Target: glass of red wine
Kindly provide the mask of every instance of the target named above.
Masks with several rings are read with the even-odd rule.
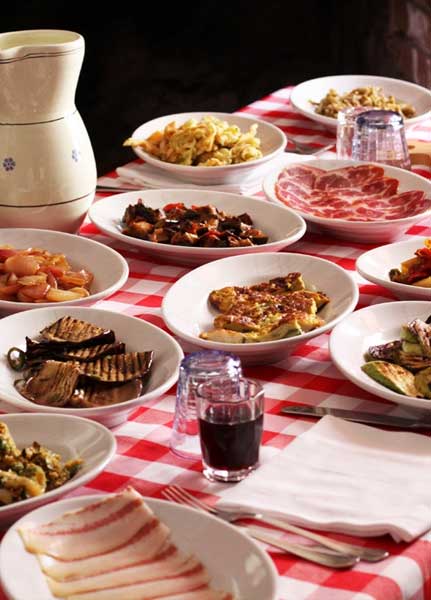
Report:
[[[236,482],[245,478],[258,464],[263,427],[264,393],[262,386],[256,381],[244,378],[240,378],[239,385],[231,386],[228,380],[221,393],[220,387],[213,387],[210,383],[199,386],[197,396],[197,411],[203,468],[203,474],[207,479],[228,482]]]

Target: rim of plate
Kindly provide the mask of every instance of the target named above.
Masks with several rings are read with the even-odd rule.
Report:
[[[8,413],[0,416],[0,421],[11,422],[22,419],[30,421],[37,419],[45,421],[48,419],[52,421],[70,420],[70,419],[81,422],[83,427],[89,427],[104,434],[107,444],[106,455],[100,465],[95,466],[86,473],[80,474],[79,470],[76,476],[59,487],[48,491],[43,494],[43,499],[48,498],[47,504],[53,496],[66,494],[70,490],[84,484],[93,479],[98,472],[102,471],[112,458],[116,451],[117,447],[115,436],[109,429],[96,421],[75,415],[54,413],[49,414],[45,413],[33,412],[35,413]],[[37,500],[41,500],[41,496],[35,496],[24,500],[0,507],[0,518],[3,513],[22,507],[25,507]],[[37,440],[43,445],[41,441]]]
[[[353,227],[369,227],[387,225],[395,225],[408,224],[412,221],[424,218],[431,213],[431,207],[420,213],[406,217],[395,219],[386,219],[367,221],[319,217],[309,213],[291,207],[278,198],[275,192],[275,185],[279,176],[286,167],[284,167],[266,175],[263,180],[263,188],[264,192],[271,201],[284,206],[296,212],[305,220],[328,226],[332,223],[343,225],[349,225]],[[316,158],[315,160],[320,162],[322,160],[326,161],[341,162],[346,166],[358,166],[362,164],[368,164],[382,167],[389,170],[389,176],[394,169],[396,175],[397,172],[406,173],[404,169],[397,167],[369,161],[343,160],[333,159],[320,159]],[[425,178],[411,171],[407,171],[408,175],[413,177],[422,184],[425,180],[429,185],[429,193],[425,192],[431,198],[431,181],[426,180]],[[336,166],[334,169],[324,169],[327,171],[336,170]],[[416,190],[406,190],[410,192]],[[314,160],[311,164],[313,167]]]
[[[182,277],[170,287],[163,300],[161,308],[163,318],[169,329],[173,331],[179,337],[196,345],[213,349],[214,345],[221,346],[229,352],[237,351],[240,349],[256,350],[258,347],[264,349],[279,346],[294,341],[300,343],[316,336],[322,334],[331,329],[351,312],[355,307],[359,299],[359,293],[358,288],[352,276],[346,270],[334,263],[325,259],[300,253],[266,253],[266,257],[273,255],[273,257],[286,255],[292,257],[300,256],[308,259],[314,262],[329,264],[345,276],[347,281],[350,285],[351,299],[347,307],[336,317],[332,320],[327,322],[322,326],[308,332],[296,336],[269,341],[241,344],[218,342],[203,339],[183,332],[173,325],[170,319],[166,314],[166,304],[171,295],[175,295],[175,286],[184,280],[199,276],[198,271],[207,267],[207,263],[191,271]],[[220,259],[209,264],[213,265],[222,261],[238,259],[238,255]]]
[[[418,305],[418,309],[427,307],[431,314],[431,306],[429,302],[422,300],[398,300],[400,301],[384,302],[379,304],[375,304],[365,307],[346,316],[346,318],[335,327],[331,333],[328,344],[331,358],[334,364],[346,378],[354,383],[362,389],[369,392],[375,396],[391,401],[396,404],[431,410],[431,402],[429,399],[403,395],[389,389],[370,378],[370,382],[357,376],[351,369],[351,365],[343,363],[343,353],[335,348],[337,341],[336,339],[342,327],[346,327],[351,319],[357,319],[359,313],[370,312],[384,310],[388,311],[393,307],[401,308],[404,305]],[[402,324],[400,321],[400,329]]]
[[[182,348],[176,340],[164,330],[149,322],[130,315],[125,314],[92,307],[80,307],[70,307],[76,310],[103,312],[103,314],[119,316],[139,322],[151,330],[155,330],[168,340],[172,347],[176,351],[178,367],[163,383],[153,390],[146,392],[140,396],[123,402],[109,405],[90,408],[72,408],[38,405],[28,400],[23,396],[19,401],[13,398],[3,398],[4,402],[14,406],[18,406],[24,410],[26,406],[37,406],[41,413],[46,414],[54,414],[56,410],[60,416],[66,415],[77,416],[77,410],[83,419],[85,416],[94,417],[106,413],[130,409],[137,405],[150,400],[165,393],[178,380],[178,371],[180,363],[184,355]],[[3,322],[7,319],[19,318],[22,315],[27,313],[24,311],[4,317]],[[49,306],[35,309],[34,310],[47,312],[54,308],[61,308]]]
[[[52,230],[47,230],[35,228],[25,228],[26,231],[46,234],[55,236],[60,236],[60,240],[64,236],[78,240],[78,244],[82,242],[88,245],[89,254],[91,254],[91,247],[95,245],[103,249],[110,256],[110,260],[115,260],[117,264],[121,265],[122,273],[119,279],[109,287],[83,298],[62,302],[46,302],[35,304],[36,303],[0,300],[0,308],[9,309],[20,307],[20,310],[31,310],[37,308],[46,308],[59,305],[68,306],[77,306],[82,303],[96,302],[98,300],[112,294],[123,286],[129,278],[129,270],[128,263],[120,253],[106,245],[99,242],[83,236]],[[16,231],[17,235],[24,230],[19,228],[6,228],[8,232],[12,231]]]
[[[144,151],[139,147],[132,147],[133,151],[141,158],[154,165],[168,165],[170,170],[177,171],[185,173],[188,170],[204,172],[208,172],[209,168],[211,173],[217,173],[227,168],[232,169],[243,169],[264,163],[283,151],[287,144],[287,138],[283,131],[278,127],[257,117],[241,113],[229,113],[210,111],[195,111],[191,112],[176,113],[171,115],[163,115],[146,122],[137,127],[130,137],[139,139],[141,129],[162,118],[179,118],[183,117],[193,118],[199,116],[212,116],[226,120],[230,117],[233,117],[255,122],[259,125],[261,124],[279,137],[279,144],[277,148],[271,152],[264,154],[261,158],[235,164],[207,167],[203,166],[183,165],[163,161]]]
[[[151,497],[142,496],[143,499],[156,514],[158,506],[169,506],[174,512],[178,512],[179,516],[186,516],[192,514],[199,514],[199,518],[215,523],[222,530],[227,530],[236,535],[247,542],[259,556],[264,566],[266,566],[270,597],[268,600],[275,600],[278,589],[278,573],[274,563],[265,550],[253,539],[239,528],[210,514],[210,513],[198,510],[191,507]],[[93,495],[77,496],[73,498],[66,498],[55,503],[55,508],[62,508],[64,505],[64,512],[76,510],[94,502],[98,502],[114,495],[114,494]],[[18,529],[39,510],[40,512],[49,510],[49,504],[36,508],[22,517],[13,524],[6,533],[2,541],[2,552],[9,542],[13,535],[18,535]],[[8,578],[3,576],[3,562],[2,560],[0,565],[1,573],[1,582],[10,598],[13,598],[13,589],[10,588]],[[41,577],[43,577],[42,571],[40,570]],[[27,552],[23,546],[23,552]]]
[[[292,224],[293,233],[287,237],[272,241],[261,245],[237,248],[224,248],[193,246],[183,246],[166,244],[162,244],[138,238],[134,238],[116,230],[114,219],[110,218],[112,226],[115,231],[108,228],[98,219],[98,206],[103,205],[104,201],[112,201],[117,198],[121,199],[133,193],[142,196],[145,192],[160,191],[171,193],[174,192],[189,193],[191,191],[197,191],[201,194],[212,194],[212,192],[207,190],[194,190],[174,188],[162,188],[159,190],[132,190],[119,194],[108,196],[94,203],[90,208],[88,215],[91,221],[106,234],[125,243],[136,246],[153,250],[169,250],[172,254],[176,250],[182,253],[199,254],[226,254],[228,257],[233,251],[239,254],[246,253],[250,253],[264,247],[270,249],[286,242],[293,243],[301,238],[305,234],[306,228],[306,223],[302,216],[289,207],[282,204],[277,204],[268,202],[268,207],[273,206],[286,211],[295,223]],[[226,192],[216,192],[220,195],[237,199],[239,197],[253,203],[263,203],[267,200],[261,200],[254,196],[244,195]]]
[[[345,78],[359,79],[363,81],[370,80],[376,80],[376,83],[383,82],[389,82],[403,85],[421,92],[423,96],[428,96],[430,103],[430,108],[426,111],[406,120],[406,127],[410,127],[420,122],[429,116],[431,112],[431,91],[421,85],[397,78],[373,75],[363,75],[348,74],[344,75],[333,75],[315,78],[302,82],[295,87],[290,97],[290,100],[295,109],[302,114],[306,115],[323,124],[336,128],[338,119],[315,113],[312,108],[306,109],[300,106],[298,96],[302,94],[303,89],[312,83],[321,82],[337,79]]]

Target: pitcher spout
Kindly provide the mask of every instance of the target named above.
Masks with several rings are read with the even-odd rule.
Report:
[[[24,31],[7,32],[0,34],[0,124],[13,124],[40,123],[61,118],[73,113],[75,109],[75,92],[84,55],[85,46],[83,37],[75,32],[60,30],[28,30]]]

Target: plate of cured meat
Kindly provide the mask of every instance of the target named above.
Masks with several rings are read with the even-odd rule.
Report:
[[[11,600],[54,600],[59,597],[71,600],[138,600],[162,597],[168,600],[274,600],[277,596],[277,572],[269,556],[241,530],[210,515],[194,509],[151,498],[144,498],[130,486],[120,493],[110,495],[78,497],[61,501],[34,511],[16,523],[8,532],[2,542],[0,554],[0,577],[5,590]]]
[[[159,189],[160,190],[132,191],[98,200],[91,208],[89,216],[96,226],[109,236],[122,242],[136,247],[141,251],[181,264],[198,264],[234,255],[260,252],[274,252],[294,243],[305,233],[306,225],[303,219],[293,211],[254,197],[216,191],[198,190]]]
[[[365,243],[376,243],[389,242],[398,238],[411,226],[431,214],[431,183],[424,178],[409,171],[382,164],[360,162],[350,160],[316,159],[305,163],[290,165],[267,176],[264,181],[264,191],[271,200],[294,210],[316,229],[343,239]]]
[[[0,341],[0,397],[10,408],[10,413],[18,410],[30,412],[71,414],[94,419],[109,427],[117,425],[125,420],[132,410],[149,400],[162,395],[176,382],[183,353],[179,345],[172,337],[157,327],[143,320],[119,313],[91,308],[51,307],[17,313],[2,320],[2,335]]]

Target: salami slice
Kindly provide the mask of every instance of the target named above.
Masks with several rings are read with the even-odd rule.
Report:
[[[431,210],[431,199],[425,198],[425,191],[415,190],[398,193],[399,181],[395,178],[385,176],[384,167],[368,164],[326,171],[305,165],[294,165],[282,170],[275,185],[276,195],[284,204],[301,212],[323,218],[348,220],[360,222],[392,220],[420,214],[427,210]]]

